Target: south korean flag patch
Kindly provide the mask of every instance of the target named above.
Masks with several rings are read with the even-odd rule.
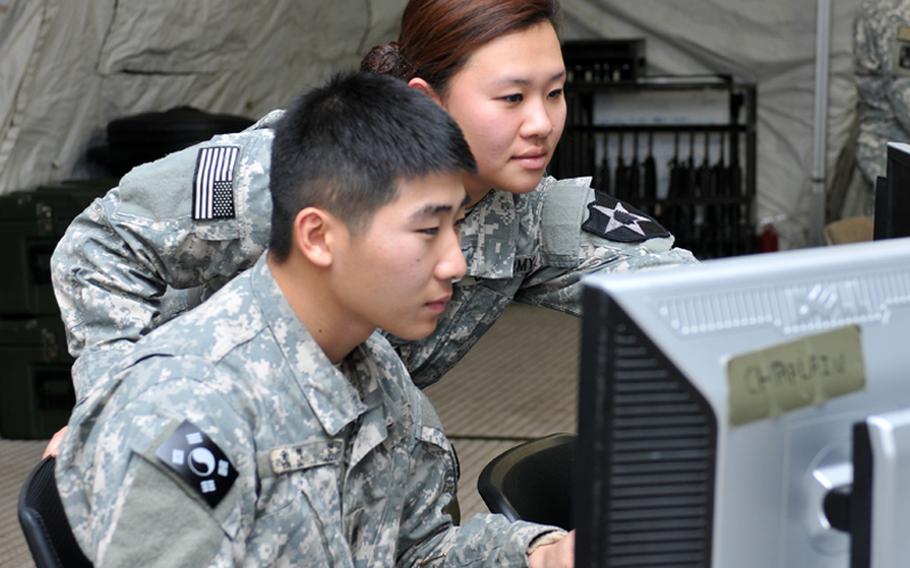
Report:
[[[596,201],[588,204],[589,217],[582,225],[582,229],[588,232],[615,242],[634,243],[641,242],[653,238],[661,238],[670,236],[669,232],[653,218],[632,207],[625,203],[605,194],[601,194]]]
[[[211,508],[216,508],[232,486],[238,475],[236,470],[222,450],[204,433],[188,421],[184,421],[170,437],[162,443],[156,451],[156,457],[166,466],[175,473],[196,493],[203,498]]]
[[[194,220],[230,219],[235,217],[235,209],[233,189],[234,169],[240,149],[236,146],[214,146],[202,148],[198,151],[194,175],[192,216]]]

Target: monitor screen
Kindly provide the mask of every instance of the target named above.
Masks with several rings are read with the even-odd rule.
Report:
[[[886,178],[876,178],[875,191],[874,220],[873,238],[877,240],[910,236],[910,145],[904,143],[888,142],[887,153]]]
[[[853,479],[853,435],[854,425],[910,406],[910,238],[706,261],[698,265],[617,275],[596,275],[586,278],[584,288],[575,494],[576,566],[590,567],[850,567],[851,534],[832,527],[824,506],[828,494],[853,482],[870,489],[872,562],[876,564],[876,503],[893,499],[893,488],[870,479],[893,479],[895,464],[906,468],[907,459],[882,459],[864,470],[865,479]]]

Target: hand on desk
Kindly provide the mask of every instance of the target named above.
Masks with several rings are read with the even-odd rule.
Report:
[[[530,568],[574,568],[574,546],[575,534],[573,530],[557,542],[539,547],[530,554],[528,559]]]

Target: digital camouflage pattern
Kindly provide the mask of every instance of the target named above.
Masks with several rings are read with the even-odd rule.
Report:
[[[466,276],[454,286],[453,297],[432,336],[420,342],[405,342],[389,337],[408,367],[416,384],[424,387],[436,381],[457,362],[498,319],[512,300],[580,315],[581,277],[589,273],[602,271],[619,272],[695,262],[690,251],[672,247],[673,238],[655,238],[633,243],[611,241],[581,230],[588,213],[587,204],[594,201],[594,190],[590,188],[590,178],[559,180],[545,176],[534,191],[527,194],[514,194],[498,191],[491,192],[469,212],[462,226],[462,247],[467,263]]]
[[[75,409],[56,464],[57,487],[78,542],[96,566],[488,566],[525,566],[529,542],[558,529],[522,522],[508,523],[502,515],[482,515],[457,528],[443,509],[456,492],[457,462],[433,407],[411,381],[392,347],[376,332],[337,368],[333,366],[294,314],[271,275],[264,255],[257,264],[218,292],[212,300],[148,334],[113,372],[99,379]],[[239,474],[228,492],[212,506],[156,457],[156,451],[184,421],[190,422],[218,446]]]
[[[52,281],[66,328],[70,352],[79,358],[72,370],[78,397],[141,336],[212,293],[240,271],[252,265],[268,242],[271,210],[268,180],[273,123],[282,115],[277,110],[243,133],[217,136],[210,141],[134,169],[106,196],[97,200],[71,224],[52,256]],[[455,286],[453,300],[433,335],[419,343],[405,343],[390,337],[420,387],[434,383],[459,360],[501,315],[512,300],[578,314],[582,275],[597,271],[624,271],[694,262],[690,252],[672,247],[672,236],[632,243],[607,240],[580,230],[594,195],[589,178],[559,181],[545,176],[535,191],[520,196],[494,190],[470,211],[462,228],[462,245],[468,265],[467,276]],[[234,177],[236,218],[194,221],[191,215],[193,171],[198,150],[215,144],[241,147]],[[190,290],[169,303],[175,289]]]
[[[888,141],[910,142],[910,0],[864,0],[857,14],[854,29],[854,72],[860,101],[859,110],[859,135],[857,145],[857,161],[867,181],[874,183],[877,176],[884,176]]]
[[[284,113],[275,110],[242,133],[224,135],[136,168],[121,179],[120,184],[74,219],[54,251],[51,261],[52,282],[65,327],[70,354],[78,357],[72,371],[77,400],[95,380],[120,359],[134,342],[157,326],[208,297],[238,273],[251,266],[267,246],[272,208],[268,182],[273,126]],[[197,154],[201,148],[222,145],[239,145],[242,149],[233,175],[236,219],[192,220],[192,191]]]

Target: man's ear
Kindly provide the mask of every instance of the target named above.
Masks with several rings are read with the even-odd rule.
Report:
[[[314,207],[307,207],[298,212],[294,220],[293,235],[295,248],[313,265],[325,268],[331,265],[337,220],[324,210]]]
[[[414,77],[408,81],[408,86],[422,92],[428,96],[441,107],[443,106],[441,99],[434,89],[423,79],[419,77]]]

